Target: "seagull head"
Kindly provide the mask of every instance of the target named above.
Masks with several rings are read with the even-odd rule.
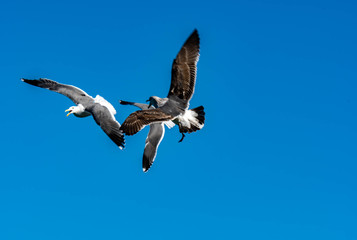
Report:
[[[67,112],[68,112],[67,117],[71,114],[73,114],[78,117],[84,117],[89,115],[87,113],[86,115],[85,108],[80,104],[77,106],[72,106],[68,109],[64,111]]]
[[[148,108],[151,108],[149,107],[154,106],[156,109],[158,107],[157,100],[158,97],[154,96],[152,96],[145,102],[149,102],[149,104]]]
[[[78,104],[77,106],[73,106],[66,110],[64,111],[67,112],[68,112],[67,117],[71,114],[73,113],[76,117],[80,117],[81,118],[86,117],[92,115],[88,112],[87,112],[82,104]]]
[[[67,112],[68,112],[67,117],[71,114],[74,113],[76,113],[76,106],[72,106],[66,110],[64,111]]]

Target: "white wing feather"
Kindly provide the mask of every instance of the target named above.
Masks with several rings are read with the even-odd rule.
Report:
[[[109,102],[99,95],[98,95],[94,98],[94,102],[97,103],[102,104],[100,105],[104,106],[114,115],[116,114],[116,110],[115,109]]]

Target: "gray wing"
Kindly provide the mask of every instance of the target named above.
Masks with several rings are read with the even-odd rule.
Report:
[[[149,109],[149,105],[147,104],[140,103],[130,102],[121,100],[119,101],[121,105],[132,105],[137,107],[141,109],[142,110],[147,110]],[[153,105],[152,107],[151,105],[150,109],[154,109]]]
[[[162,123],[159,123],[155,124],[151,124],[150,126],[150,130],[146,139],[146,142],[142,161],[143,172],[147,172],[153,163],[155,159],[157,153],[157,149],[159,145],[163,138],[165,130],[164,128],[164,124]]]
[[[155,123],[150,125],[150,129],[147,137],[145,143],[145,147],[142,162],[142,167],[144,172],[147,172],[153,163],[155,159],[157,152],[158,147],[162,140],[164,135],[165,130],[164,125],[163,123]],[[141,110],[145,110],[149,109],[149,105],[140,103],[131,102],[120,100],[120,104],[125,105],[132,105],[137,107],[141,109]],[[153,105],[152,107],[151,105],[150,109],[154,109]]]
[[[177,97],[182,100],[187,104],[192,97],[194,91],[196,79],[196,67],[199,57],[199,45],[200,39],[197,30],[194,30],[190,37],[186,41],[173,62],[171,76],[171,82],[170,89],[168,94],[168,98]]]
[[[99,104],[94,104],[94,106],[86,110],[88,111],[92,114],[95,121],[109,137],[120,149],[124,148],[125,143],[124,136],[121,130],[120,129],[120,125],[116,120],[114,117],[106,107]]]
[[[44,78],[40,78],[40,79],[31,80],[27,79],[21,79],[22,81],[27,83],[31,85],[47,89],[64,95],[71,99],[75,104],[79,104],[81,97],[86,96],[90,97],[87,93],[80,89],[74,86],[69,85],[61,84],[52,80]]]

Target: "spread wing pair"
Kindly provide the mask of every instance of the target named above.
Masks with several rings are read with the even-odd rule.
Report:
[[[181,142],[186,132],[190,133],[201,129],[204,125],[205,115],[204,108],[201,106],[192,110],[188,110],[190,100],[194,92],[196,80],[196,67],[199,57],[199,36],[197,30],[194,30],[184,44],[174,60],[172,65],[171,76],[171,84],[167,98],[160,98],[156,96],[149,97],[150,105],[155,105],[156,109],[143,110],[137,111],[129,115],[122,125],[121,128],[126,135],[133,135],[142,129],[147,125],[155,123],[159,123],[170,120],[174,121],[179,127],[179,129],[183,136]]]

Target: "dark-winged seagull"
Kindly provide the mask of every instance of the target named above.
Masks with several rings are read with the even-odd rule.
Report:
[[[174,126],[174,124],[171,120],[166,122],[158,123],[154,123],[150,125],[150,129],[146,139],[145,144],[144,152],[142,160],[142,167],[144,172],[147,172],[153,163],[156,157],[158,147],[162,140],[165,132],[165,128],[164,125],[166,125],[170,128]],[[146,104],[131,102],[120,100],[120,104],[125,105],[132,105],[137,107],[143,110],[154,109],[154,106],[149,106],[149,104]]]
[[[199,57],[199,36],[197,30],[194,30],[184,44],[174,60],[172,65],[171,76],[171,83],[169,92],[167,98],[162,98],[155,96],[149,97],[150,106],[153,105],[156,109],[143,110],[137,111],[129,115],[123,123],[121,128],[126,135],[134,135],[149,124],[162,122],[171,120],[179,126],[179,130],[182,134],[181,142],[185,136],[184,133],[190,133],[199,130],[204,126],[205,116],[204,108],[202,106],[189,110],[189,102],[194,92],[196,77],[196,67]]]
[[[90,96],[82,90],[74,86],[62,84],[45,78],[41,78],[37,80],[20,79],[24,82],[32,85],[50,90],[64,95],[71,99],[77,106],[73,106],[64,111],[69,113],[67,115],[73,114],[77,117],[83,118],[92,115],[95,121],[116,145],[121,149],[123,149],[125,143],[123,134],[120,128],[120,124],[116,120],[114,116],[116,113],[116,111],[112,105],[102,97],[98,95],[94,98]]]

